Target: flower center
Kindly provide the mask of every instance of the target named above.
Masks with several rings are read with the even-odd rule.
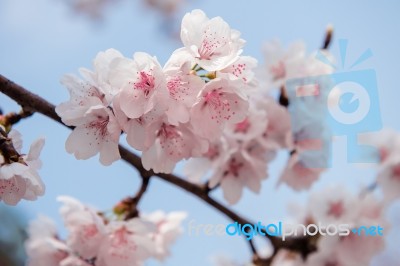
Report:
[[[89,128],[94,129],[97,133],[98,134],[103,137],[107,135],[108,133],[107,126],[109,122],[109,117],[105,118],[100,116],[98,116],[96,120],[92,121],[88,126]]]
[[[153,76],[143,71],[142,70],[139,74],[138,80],[139,81],[134,83],[134,89],[142,90],[146,98],[148,96],[154,88],[155,86],[155,82],[154,84],[155,79]]]

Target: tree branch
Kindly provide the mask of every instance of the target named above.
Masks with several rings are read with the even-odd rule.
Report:
[[[199,198],[232,220],[241,224],[255,224],[249,220],[244,218],[212,198],[209,194],[209,191],[202,186],[197,185],[187,181],[173,174],[163,174],[165,173],[156,174],[152,171],[146,170],[143,166],[140,157],[136,155],[123,146],[119,144],[119,150],[123,160],[138,170],[143,179],[143,184],[135,197],[138,202],[146,190],[151,176],[155,176],[182,189]],[[40,113],[73,130],[73,128],[65,125],[55,111],[55,106],[39,96],[12,82],[0,74],[0,91],[15,101],[27,111]],[[300,237],[290,238],[283,242],[280,238],[267,235],[265,236],[269,239],[276,250],[285,249],[301,253],[304,258],[316,249],[315,241],[311,238],[307,237]],[[251,242],[251,250],[255,249]]]
[[[138,216],[139,214],[138,205],[143,196],[147,190],[150,180],[151,176],[142,176],[142,182],[140,187],[135,196],[127,199],[127,205],[129,209],[126,215],[125,220],[128,220]]]
[[[19,162],[20,162],[20,155],[15,148],[13,144],[11,139],[8,136],[7,132],[0,125],[0,155],[2,155],[6,163]]]
[[[322,47],[320,48],[325,50],[329,49],[329,47],[332,41],[333,37],[333,27],[332,25],[328,25],[326,29],[326,31]]]

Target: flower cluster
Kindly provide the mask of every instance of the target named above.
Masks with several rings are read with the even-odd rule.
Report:
[[[228,126],[223,133],[222,137],[212,143],[202,158],[191,159],[186,166],[185,172],[194,182],[198,182],[202,176],[210,176],[208,184],[212,188],[218,185],[222,188],[225,199],[232,204],[236,203],[241,197],[243,188],[246,187],[256,193],[260,191],[261,181],[267,177],[267,165],[274,157],[278,150],[285,149],[290,152],[290,158],[280,180],[295,189],[301,189],[308,188],[317,179],[329,160],[329,143],[331,137],[322,111],[326,105],[328,91],[330,84],[324,81],[316,84],[314,88],[305,88],[303,93],[310,95],[307,99],[297,99],[295,94],[285,88],[286,82],[294,78],[305,78],[320,75],[329,75],[333,70],[315,59],[315,53],[306,56],[304,46],[297,44],[286,53],[275,43],[267,44],[266,61],[268,65],[265,72],[265,67],[260,68],[257,72],[267,78],[258,82],[253,77],[253,73],[248,71],[239,71],[246,82],[249,99],[249,111],[246,117],[238,123]],[[271,88],[275,86],[280,86],[281,91],[290,103],[288,107],[283,104],[279,104],[269,93],[264,94],[265,88]],[[248,60],[245,65],[255,66],[256,62]],[[241,66],[242,62],[236,65]]]
[[[261,68],[266,79],[260,83],[255,77],[257,62],[254,58],[240,55],[245,42],[238,31],[231,29],[227,23],[219,17],[209,19],[200,9],[184,15],[181,27],[181,39],[184,47],[175,50],[163,68],[156,58],[142,52],[135,53],[133,59],[127,58],[117,51],[112,49],[99,53],[94,61],[94,70],[81,69],[82,79],[67,74],[61,82],[70,90],[70,100],[59,105],[56,109],[64,123],[75,128],[66,143],[66,150],[78,159],[87,159],[99,153],[101,164],[108,165],[119,159],[118,143],[121,133],[125,133],[128,145],[142,152],[142,163],[147,170],[152,169],[157,173],[171,173],[177,163],[183,159],[196,158],[187,164],[186,173],[192,181],[198,181],[208,173],[210,178],[208,182],[210,189],[220,185],[227,201],[232,204],[240,200],[244,186],[256,193],[260,191],[261,181],[267,177],[267,166],[279,149],[287,149],[291,155],[280,181],[286,183],[295,189],[306,189],[317,179],[329,160],[330,135],[324,115],[330,82],[323,79],[312,88],[305,86],[301,92],[311,96],[302,98],[285,85],[290,79],[330,74],[332,69],[316,59],[314,53],[307,56],[303,45],[295,45],[286,52],[275,43],[266,45],[267,67]],[[265,88],[280,87],[281,95],[289,105],[277,102],[270,94],[265,94]]]
[[[142,161],[145,169],[152,169],[156,172],[171,172],[178,161],[204,154],[209,148],[209,144],[220,137],[225,127],[242,121],[246,116],[249,104],[246,89],[249,82],[246,74],[254,63],[254,59],[240,56],[244,42],[237,31],[230,29],[227,23],[218,17],[210,19],[200,10],[194,10],[183,17],[181,35],[184,46],[175,51],[162,69],[156,58],[142,52],[135,53],[132,59],[124,57],[117,51],[112,49],[99,53],[94,61],[94,72],[82,68],[81,73],[84,79],[69,75],[65,76],[62,81],[70,93],[70,100],[59,105],[56,109],[64,123],[75,128],[66,143],[66,150],[78,159],[86,159],[100,152],[100,162],[107,166],[120,158],[118,144],[121,132],[125,132],[128,144],[142,153]]]
[[[360,139],[361,143],[370,145],[376,148],[373,153],[367,155],[371,156],[379,162],[378,175],[377,173],[376,183],[382,191],[386,201],[390,202],[399,198],[400,196],[400,134],[392,130],[387,129],[377,133],[369,133],[361,135]]]
[[[348,191],[345,187],[336,185],[320,190],[311,194],[306,210],[303,209],[300,219],[303,223],[315,223],[339,225],[340,224],[349,224],[351,228],[378,226],[378,225],[384,229],[381,233],[386,234],[389,228],[388,223],[385,218],[385,212],[384,203],[377,196],[370,192],[356,195]],[[317,251],[309,255],[305,261],[298,255],[290,254],[283,250],[274,260],[273,265],[309,266],[326,265],[368,265],[373,257],[382,251],[385,246],[385,241],[383,237],[367,235],[364,231],[360,234],[352,232],[346,236],[320,236],[317,243]]]
[[[328,94],[335,95],[331,93],[331,82],[329,74],[333,73],[333,68],[317,59],[317,53],[323,53],[325,57],[333,61],[332,56],[326,51],[322,50],[307,55],[304,44],[300,42],[292,44],[287,50],[283,49],[278,41],[272,41],[264,45],[264,50],[266,58],[266,65],[262,70],[264,81],[264,89],[270,90],[277,87],[281,92],[280,99],[284,98],[284,104],[288,106],[288,110],[290,115],[291,133],[291,143],[290,148],[291,154],[286,167],[281,177],[281,181],[287,184],[297,190],[308,188],[320,175],[329,164],[330,150],[330,145],[332,137],[326,121],[327,109],[327,104],[329,104]],[[312,86],[308,85],[309,79],[313,79]],[[295,86],[291,86],[292,81],[296,82]]]
[[[259,257],[266,259],[273,255],[271,265],[276,266],[284,265],[287,266],[309,266],[332,265],[348,266],[357,265],[369,265],[372,258],[385,249],[385,239],[382,235],[386,235],[389,229],[389,224],[385,217],[385,203],[371,191],[361,193],[357,195],[349,191],[343,186],[337,185],[327,187],[317,191],[313,191],[305,207],[299,205],[295,203],[291,206],[292,212],[295,216],[295,220],[290,223],[307,225],[313,224],[321,226],[334,226],[340,229],[340,225],[344,225],[351,230],[348,235],[328,235],[325,227],[325,235],[316,235],[316,251],[309,254],[305,259],[300,254],[284,249],[280,250],[275,254],[270,246],[260,250]],[[225,258],[220,258],[215,261],[215,265],[222,266],[236,266],[243,265]],[[372,227],[376,227],[371,231],[373,235],[367,235],[366,229]],[[381,229],[381,235],[378,236],[378,224]],[[303,235],[303,230],[300,229],[296,234]],[[363,228],[361,233],[353,230]],[[245,265],[253,266],[254,264],[250,263]]]
[[[36,200],[38,196],[42,196],[45,190],[45,186],[38,173],[41,166],[41,162],[39,158],[42,149],[44,145],[44,139],[39,139],[32,144],[28,153],[29,154],[21,154],[22,144],[21,134],[17,130],[12,130],[6,135],[1,134],[0,163],[0,200],[9,205],[16,205],[21,199],[30,200]],[[1,129],[2,133],[6,132],[2,129]]]
[[[25,245],[29,259],[28,266],[111,266],[115,265],[124,266],[134,266],[143,265],[144,261],[150,258],[162,260],[169,254],[169,247],[182,232],[181,223],[187,214],[180,212],[172,212],[168,214],[158,211],[125,221],[117,219],[111,219],[91,208],[70,197],[63,196],[58,198],[63,204],[60,211],[66,227],[69,232],[68,238],[64,241],[58,237],[54,223],[47,218],[43,217],[31,223],[29,230],[29,238]]]

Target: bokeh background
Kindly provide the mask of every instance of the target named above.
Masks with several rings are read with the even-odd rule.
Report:
[[[400,124],[398,116],[400,93],[398,78],[400,55],[399,51],[400,3],[395,1],[379,1],[373,2],[359,1],[266,1],[192,0],[182,1],[175,13],[168,15],[148,7],[143,0],[120,0],[105,9],[102,17],[94,20],[73,11],[65,0],[14,0],[0,2],[0,74],[5,76],[56,104],[68,99],[68,92],[59,84],[60,77],[66,73],[76,73],[79,67],[91,68],[91,63],[97,52],[110,48],[118,49],[127,57],[139,50],[157,56],[161,64],[165,63],[172,51],[181,46],[179,39],[180,20],[185,13],[195,8],[203,9],[209,17],[221,16],[234,28],[239,30],[247,43],[243,54],[255,56],[261,64],[265,61],[261,49],[264,42],[278,37],[285,45],[298,40],[304,40],[310,53],[321,46],[326,25],[333,24],[335,31],[331,50],[338,59],[337,39],[345,37],[349,40],[347,66],[369,47],[375,55],[357,69],[374,69],[377,74],[381,115],[384,127],[393,128],[400,131]],[[69,133],[65,128],[40,115],[35,115],[15,126],[24,135],[25,151],[33,140],[40,136],[46,136],[46,144],[41,158],[44,162],[41,175],[47,187],[45,196],[34,202],[21,202],[16,208],[9,208],[0,202],[0,237],[1,251],[23,259],[20,239],[27,222],[40,214],[48,216],[55,220],[62,236],[67,235],[57,211],[60,205],[56,201],[57,195],[69,195],[103,210],[110,210],[121,198],[134,194],[140,181],[136,172],[123,162],[118,162],[109,167],[102,166],[96,157],[86,161],[78,161],[65,152],[64,143]],[[264,182],[260,196],[246,192],[241,201],[232,208],[253,220],[269,222],[285,219],[291,215],[287,207],[292,202],[305,203],[310,192],[295,192],[285,186],[276,186],[277,180],[286,160],[286,154],[280,154],[269,168],[269,179]],[[221,236],[190,235],[187,230],[172,248],[172,254],[165,262],[149,261],[147,265],[188,265],[197,266],[212,265],[212,258],[221,254],[243,263],[250,259],[250,251],[244,239]],[[181,190],[155,178],[141,204],[142,210],[150,212],[159,209],[168,211],[179,210],[187,211],[189,215],[184,224],[186,230],[191,219],[197,224],[225,224],[229,222],[226,218],[199,200]],[[333,150],[333,166],[311,189],[318,190],[329,184],[341,183],[356,191],[372,182],[375,170],[346,163],[346,138],[340,137],[335,139]],[[400,237],[400,205],[397,201],[387,214],[393,225],[392,232],[388,238],[388,247],[382,256],[392,256],[393,265],[400,265],[395,253],[399,251]],[[0,107],[6,112],[19,110],[17,104],[0,94]],[[223,200],[220,191],[214,191],[216,198]],[[373,265],[380,265],[378,257]],[[259,247],[267,244],[261,241]],[[182,168],[179,164],[177,172]]]

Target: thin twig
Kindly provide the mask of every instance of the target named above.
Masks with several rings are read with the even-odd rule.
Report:
[[[125,220],[128,220],[138,216],[139,212],[138,209],[138,205],[146,191],[149,185],[150,179],[152,177],[146,176],[142,176],[142,182],[140,187],[135,196],[129,199],[129,210],[125,218]]]
[[[21,120],[25,118],[29,117],[35,113],[30,110],[26,110],[22,109],[19,113],[12,112],[5,115],[0,115],[0,124],[7,128],[17,123]]]
[[[0,154],[4,159],[5,163],[9,164],[15,162],[20,162],[20,155],[16,149],[15,148],[12,142],[12,139],[9,138],[7,132],[0,125]]]
[[[322,49],[326,50],[330,48],[329,47],[332,41],[333,37],[333,27],[332,25],[328,25],[326,29],[326,31],[324,40],[323,44],[321,48]]]
[[[284,107],[288,107],[289,105],[289,98],[287,94],[286,89],[284,85],[283,84],[280,88],[280,92],[278,101],[280,105],[282,105]]]

